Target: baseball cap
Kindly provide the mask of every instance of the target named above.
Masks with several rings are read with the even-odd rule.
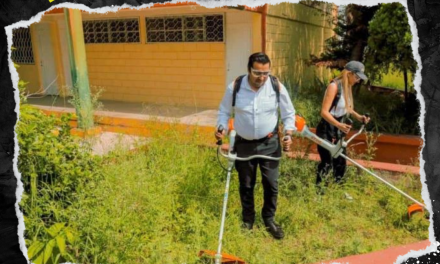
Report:
[[[349,71],[353,72],[363,80],[367,82],[368,78],[364,73],[365,66],[360,62],[356,61],[351,61],[347,63],[344,68],[348,70]]]

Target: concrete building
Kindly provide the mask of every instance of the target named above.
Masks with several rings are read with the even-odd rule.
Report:
[[[92,92],[99,87],[103,88],[101,99],[118,101],[156,103],[168,105],[183,105],[213,108],[217,107],[223,95],[225,87],[238,76],[247,72],[246,66],[249,55],[254,52],[265,51],[273,61],[272,73],[288,83],[297,83],[303,86],[312,83],[315,77],[322,78],[328,76],[329,71],[305,64],[311,53],[317,55],[323,51],[325,40],[333,34],[331,20],[337,13],[336,6],[329,4],[285,3],[254,8],[243,7],[206,8],[194,3],[187,2],[174,4],[156,4],[152,7],[140,10],[126,9],[105,14],[81,12],[88,76]],[[14,30],[13,44],[16,49],[12,55],[13,60],[20,65],[18,69],[20,79],[27,81],[29,92],[65,96],[72,85],[66,17],[62,9],[55,9],[46,13],[40,22],[32,25],[28,28]]]

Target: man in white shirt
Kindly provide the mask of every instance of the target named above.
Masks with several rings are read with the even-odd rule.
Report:
[[[235,148],[238,157],[244,157],[257,154],[277,157],[281,157],[281,147],[278,135],[278,109],[280,110],[281,118],[284,125],[284,134],[290,137],[282,143],[284,148],[287,152],[292,141],[291,136],[295,128],[295,111],[286,88],[277,80],[279,91],[275,92],[270,75],[271,62],[266,54],[260,52],[250,55],[248,63],[248,74],[241,79],[240,89],[235,96],[235,107],[233,107],[234,87],[235,81],[228,86],[219,108],[217,126],[227,128],[228,121],[234,111],[234,127],[237,133]],[[259,165],[262,176],[262,183],[264,191],[264,204],[262,210],[262,217],[268,232],[276,239],[282,239],[284,235],[283,231],[279,225],[275,223],[274,218],[277,205],[279,166],[279,161],[273,161],[265,159],[255,159],[248,161],[236,161],[235,166],[239,175],[242,210],[243,228],[252,229],[255,219],[254,196],[254,189],[256,181],[257,169]],[[226,131],[222,133],[216,132],[215,136],[217,140],[222,139]]]

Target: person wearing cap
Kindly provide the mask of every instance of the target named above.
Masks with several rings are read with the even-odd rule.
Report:
[[[326,90],[322,104],[321,113],[322,118],[316,129],[316,135],[335,144],[341,137],[341,132],[346,134],[351,130],[351,125],[343,123],[346,117],[352,116],[357,120],[361,122],[368,123],[370,119],[367,116],[358,114],[354,109],[354,104],[352,92],[352,86],[361,81],[367,81],[368,79],[364,72],[365,67],[361,62],[355,61],[350,61],[345,66],[341,74],[330,83]],[[326,175],[333,169],[333,176],[336,183],[340,183],[345,173],[346,167],[346,160],[342,157],[332,158],[330,152],[324,148],[318,145],[318,152],[321,160],[318,165],[317,172],[316,185],[318,188],[318,193],[322,192],[321,183]]]

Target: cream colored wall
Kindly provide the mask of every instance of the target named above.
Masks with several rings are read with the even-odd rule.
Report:
[[[313,83],[314,78],[317,77],[321,79],[330,77],[330,71],[306,65],[310,54],[319,55],[323,50],[325,40],[330,37],[333,33],[331,26],[327,21],[328,16],[323,16],[315,9],[299,4],[283,3],[276,5],[269,5],[268,11],[266,37],[266,51],[271,58],[273,63],[272,67],[274,74],[279,76],[282,80],[287,79],[294,83],[297,82],[302,86],[306,86]]]
[[[42,71],[40,63],[40,58],[37,34],[34,23],[30,27],[32,47],[34,58],[34,64],[31,65],[27,64],[19,64],[20,67],[17,69],[20,79],[28,82],[27,89],[31,94],[38,93],[43,93],[44,89],[42,86]],[[59,39],[60,39],[59,33],[58,26],[56,22],[56,16],[46,16],[38,23],[46,23],[50,25],[50,33],[53,51],[54,51],[54,58],[55,66],[58,78],[57,79],[57,85],[61,96],[65,96],[65,92],[63,88],[65,84],[65,80],[64,69],[62,63],[60,43]]]

